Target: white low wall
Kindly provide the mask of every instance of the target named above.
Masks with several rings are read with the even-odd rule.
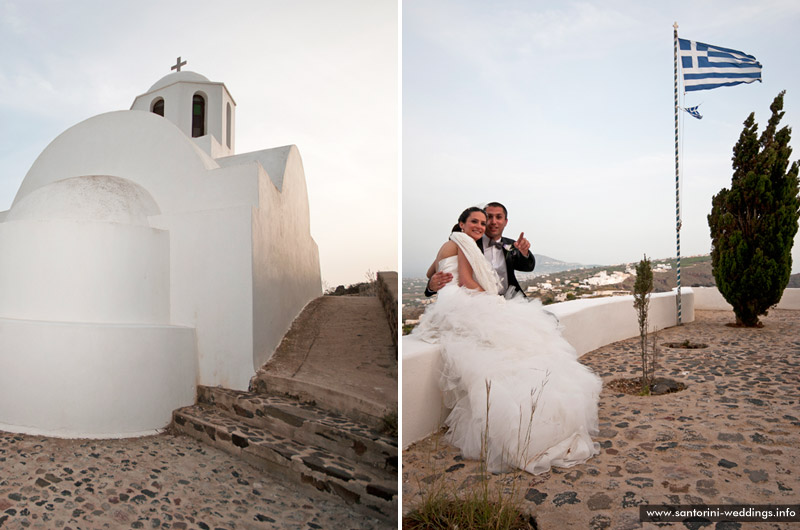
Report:
[[[413,336],[405,336],[402,342],[402,446],[406,447],[436,431],[441,425],[448,412],[444,407],[438,385],[441,368],[441,357],[438,345],[426,343]],[[632,296],[625,296],[571,301],[548,306],[544,308],[558,317],[565,337],[581,355],[610,343],[636,336],[640,334]],[[651,329],[661,329],[677,325],[676,291],[668,293],[659,293],[651,296],[649,313]],[[683,288],[681,294],[682,323],[694,321],[694,294],[692,288]]]
[[[616,297],[576,300],[547,306],[545,309],[556,315],[563,327],[562,334],[577,351],[579,356],[611,343],[639,335],[638,322],[633,304],[633,296]],[[651,295],[649,310],[650,331],[658,330],[677,325],[677,312],[676,291],[665,293],[658,293]],[[685,323],[694,321],[694,294],[692,288],[682,288],[681,293],[681,306],[682,314],[681,321]]]
[[[437,344],[429,344],[413,336],[404,336],[402,340],[402,418],[401,443],[404,448],[436,431],[441,425],[447,414],[439,387],[439,378],[442,367],[440,350]]]
[[[693,287],[695,298],[695,308],[701,310],[732,310],[732,306],[727,302],[716,287]],[[785,289],[780,302],[775,306],[777,309],[800,310],[800,289],[794,288],[789,289]]]

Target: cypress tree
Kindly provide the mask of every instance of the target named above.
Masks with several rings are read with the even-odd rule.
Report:
[[[730,189],[723,188],[712,200],[712,209],[708,219],[712,241],[712,269],[719,291],[734,308],[737,324],[748,326],[760,326],[759,316],[767,314],[768,308],[779,302],[789,279],[792,264],[791,253],[800,215],[800,198],[798,194],[798,162],[789,163],[791,129],[787,126],[777,130],[783,115],[783,90],[774,100],[770,108],[772,113],[767,126],[759,138],[753,112],[746,119],[738,141],[733,149],[733,174]]]

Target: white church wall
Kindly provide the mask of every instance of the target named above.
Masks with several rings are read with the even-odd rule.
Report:
[[[219,168],[203,173],[195,181],[195,188],[192,193],[192,207],[175,210],[175,212],[190,211],[197,211],[238,206],[254,207],[258,205],[258,167],[254,164],[231,167]]]
[[[222,117],[224,125],[220,141],[228,150],[227,155],[235,154],[236,137],[235,133],[236,121],[236,105],[233,99],[228,92],[224,89],[222,99],[224,116]],[[228,108],[230,108],[230,119],[228,119]]]
[[[151,218],[151,224],[169,231],[171,237],[170,260],[171,323],[197,328],[198,384],[246,390],[253,373],[253,335],[252,206],[238,206],[229,208],[162,215]]]
[[[194,329],[169,326],[76,324],[0,319],[0,408],[0,430],[72,438],[113,438],[154,434],[170,424],[172,410],[194,402],[196,389],[196,366]]]
[[[210,84],[198,88],[193,94],[199,92],[206,97],[206,121],[205,134],[213,137],[221,148],[224,156],[233,153],[224,143],[225,138],[224,133],[225,122],[224,95],[225,90],[221,84]]]
[[[109,223],[68,220],[44,220],[40,221],[8,221],[0,225],[0,317],[71,322],[150,323],[169,324],[169,238],[167,233],[147,227]]]
[[[213,135],[205,135],[201,137],[191,138],[197,146],[205,152],[209,154],[214,159],[227,156],[226,150],[217,140]]]
[[[277,190],[282,193],[283,187],[283,181],[289,159],[294,152],[300,161],[299,152],[296,146],[292,145],[284,146],[240,154],[233,156],[220,158],[215,160],[222,168],[230,168],[238,166],[245,166],[249,164],[258,164],[266,171]],[[302,186],[305,187],[305,178],[304,171],[301,175],[302,181]],[[307,190],[306,194],[302,197],[302,201],[307,205]],[[302,170],[302,162],[299,163]]]
[[[287,150],[269,150],[261,153],[263,161],[275,174],[268,174],[259,161],[259,208],[253,210],[253,242],[254,336],[253,365],[256,370],[270,358],[294,319],[308,302],[322,294],[318,249],[310,234],[310,222],[305,177],[299,150],[294,146],[289,146]],[[272,163],[269,158],[278,156],[284,163]],[[275,179],[283,185],[279,192],[274,183]]]
[[[321,295],[321,283],[317,247],[312,239],[299,246],[290,232],[281,234],[281,227],[272,222],[270,212],[262,209],[254,209],[253,214],[253,267],[254,275],[253,318],[255,323],[253,339],[254,343],[252,364],[256,370],[269,359],[296,317],[309,301]]]

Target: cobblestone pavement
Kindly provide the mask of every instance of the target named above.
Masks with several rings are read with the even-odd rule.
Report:
[[[310,496],[305,490],[300,491],[278,478],[262,473],[244,462],[188,437],[168,434],[143,438],[116,440],[67,440],[0,432],[0,529],[90,530],[99,529],[226,529],[360,529],[387,528],[387,523],[357,514],[331,497]]]
[[[731,311],[696,311],[696,322],[660,331],[657,343],[690,341],[708,344],[707,349],[683,349],[660,347],[660,366],[655,375],[671,377],[688,385],[684,391],[661,396],[645,397],[617,394],[603,388],[599,405],[601,453],[584,464],[535,476],[522,472],[490,475],[493,491],[514,492],[524,508],[534,514],[541,530],[572,528],[584,529],[689,528],[743,529],[747,530],[800,528],[800,523],[640,523],[639,504],[799,504],[800,496],[800,311],[773,310],[763,320],[765,328],[743,329],[724,326],[735,319]],[[407,512],[425,490],[437,485],[461,490],[479,480],[479,462],[464,460],[435,435],[403,451],[403,511]],[[638,338],[614,343],[584,355],[580,360],[592,368],[606,381],[637,376],[639,368]]]

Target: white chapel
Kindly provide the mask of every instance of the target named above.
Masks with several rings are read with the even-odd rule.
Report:
[[[36,160],[25,177],[9,211],[0,212],[0,430],[66,437],[125,437],[155,433],[169,424],[172,410],[194,403],[197,384],[245,390],[252,375],[269,357],[305,304],[322,293],[317,245],[310,235],[307,189],[299,150],[293,145],[235,155],[236,103],[225,85],[181,68],[180,57],[174,70],[133,100],[131,109],[98,115],[75,125],[54,139]]]

